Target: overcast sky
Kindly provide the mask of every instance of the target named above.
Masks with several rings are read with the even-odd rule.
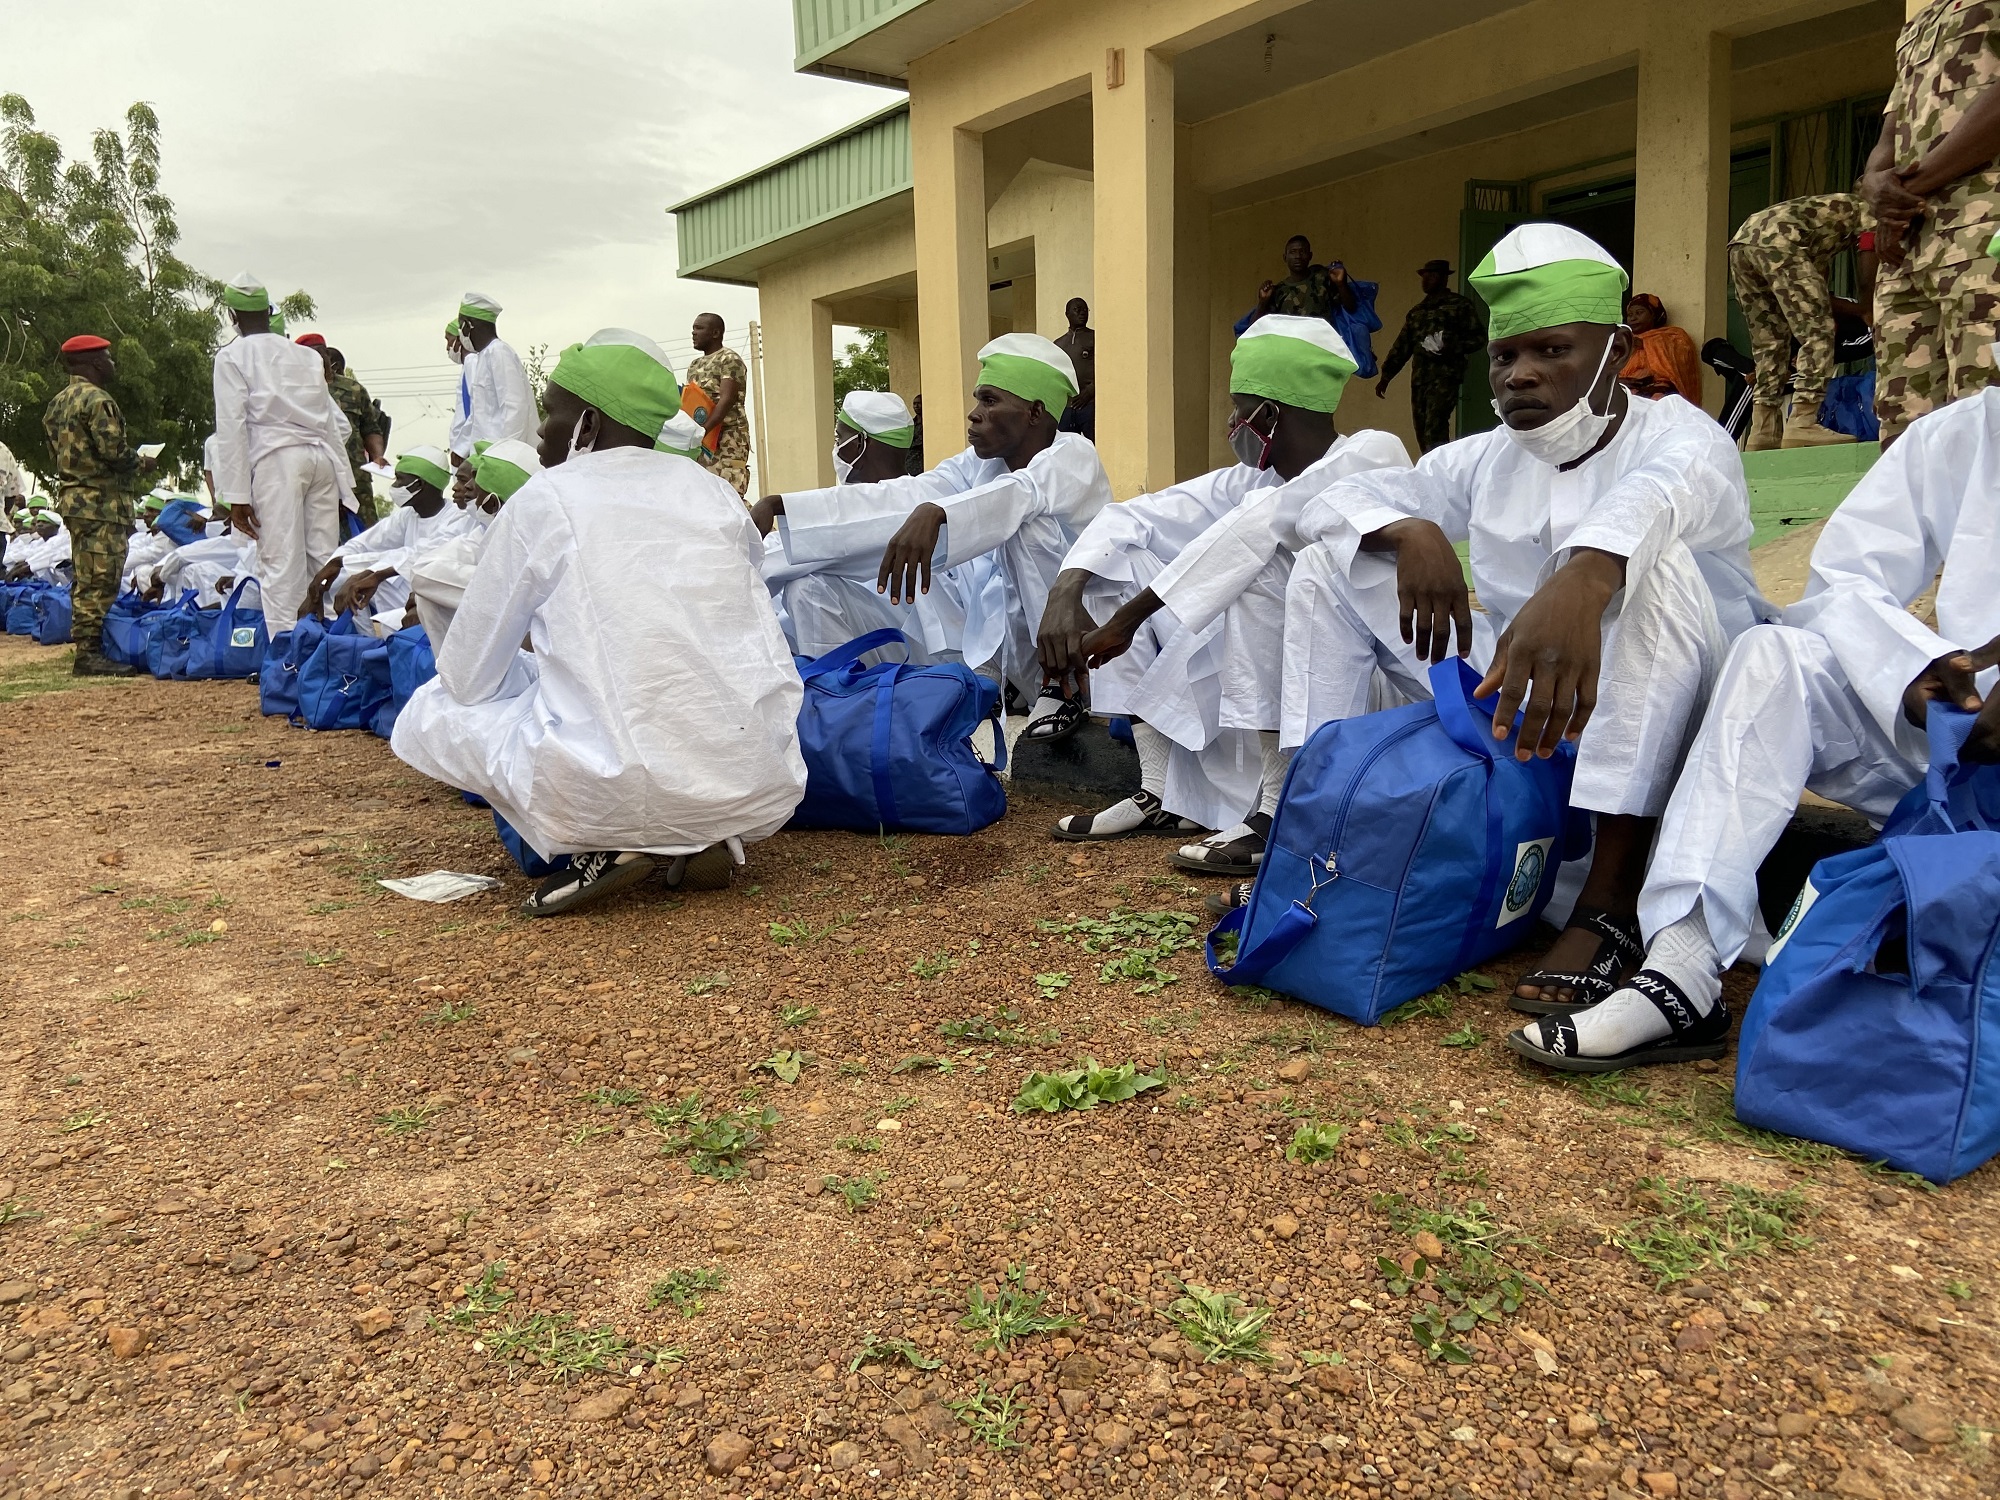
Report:
[[[442,439],[458,371],[442,358],[442,329],[466,289],[486,291],[503,305],[500,333],[524,353],[537,342],[557,349],[603,326],[629,326],[656,338],[684,371],[693,315],[711,309],[726,317],[732,347],[755,312],[754,290],[677,280],[671,202],[742,173],[884,105],[891,96],[875,88],[794,74],[790,4],[753,0],[712,7],[687,0],[587,0],[581,4],[356,0],[330,5],[211,0],[114,0],[61,4],[12,5],[0,60],[0,92],[21,92],[71,156],[86,156],[92,129],[117,124],[133,100],[152,102],[161,117],[166,189],[177,205],[184,259],[223,279],[250,269],[278,296],[303,288],[317,299],[319,327],[396,419],[392,448]]]

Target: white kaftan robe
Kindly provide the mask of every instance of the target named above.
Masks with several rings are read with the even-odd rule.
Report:
[[[465,363],[470,409],[462,437],[470,444],[514,439],[533,445],[538,424],[537,408],[524,367],[514,348],[497,337]],[[461,435],[455,427],[453,434],[454,451],[467,457],[473,449],[455,446]]]
[[[686,458],[634,447],[581,453],[535,476],[509,500],[487,532],[485,548],[438,656],[438,676],[418,689],[397,719],[391,748],[427,776],[487,798],[539,854],[639,850],[664,855],[694,853],[731,838],[760,839],[783,827],[802,798],[806,774],[795,727],[804,693],[758,575],[763,543],[734,489]]]
[[[969,447],[927,473],[861,485],[786,494],[781,534],[787,563],[825,578],[845,580],[858,620],[866,617],[882,554],[911,511],[924,502],[936,503],[947,514],[933,569],[953,571],[990,555],[995,569],[958,575],[938,612],[964,611],[958,639],[945,645],[975,669],[994,664],[1030,697],[1041,680],[1035,652],[1036,633],[1062,559],[1086,525],[1111,498],[1110,487],[1093,444],[1076,434],[1062,434],[1020,470],[1010,471],[1001,459],[981,460]],[[801,629],[797,603],[789,599],[795,629]]]
[[[1785,612],[1785,625],[1751,631],[1733,649],[1663,820],[1638,913],[1648,938],[1701,904],[1710,935],[1725,965],[1743,951],[1756,911],[1758,871],[1808,790],[1857,809],[1879,825],[1928,769],[1926,738],[1903,714],[1902,692],[1934,659],[1985,645],[2000,632],[2000,473],[2000,388],[1990,387],[1919,418],[1873,467],[1829,519],[1814,549],[1806,593]],[[1906,608],[1938,578],[1935,631]],[[1995,690],[1991,669],[1977,679],[1983,695]]]
[[[1537,588],[1578,548],[1598,549],[1626,559],[1626,584],[1605,612],[1597,707],[1579,743],[1573,805],[1598,813],[1658,816],[1731,640],[1774,612],[1757,591],[1746,547],[1753,528],[1740,457],[1721,426],[1676,396],[1656,402],[1633,400],[1617,433],[1605,448],[1566,473],[1531,456],[1498,428],[1433,449],[1408,470],[1378,470],[1342,479],[1305,504],[1299,535],[1315,544],[1299,555],[1288,590],[1283,744],[1298,745],[1323,723],[1368,711],[1378,671],[1411,700],[1429,697],[1428,669],[1400,638],[1394,554],[1360,553],[1360,538],[1407,516],[1432,520],[1455,542],[1470,541],[1470,565],[1478,601],[1470,661],[1484,671],[1499,637]]]
[[[378,522],[337,549],[335,555],[343,560],[343,575],[328,593],[337,593],[341,581],[364,572],[389,571],[397,575],[379,583],[370,609],[377,616],[400,617],[410,600],[412,571],[417,560],[458,536],[472,526],[465,509],[446,501],[435,515],[423,517],[408,505],[399,505]]]
[[[1141,627],[1127,653],[1091,673],[1092,708],[1100,714],[1129,714],[1157,728],[1172,741],[1163,803],[1168,811],[1211,829],[1232,826],[1257,804],[1262,767],[1257,731],[1279,728],[1286,583],[1298,541],[1291,531],[1305,499],[1343,475],[1383,466],[1408,466],[1408,455],[1400,440],[1386,433],[1367,431],[1339,437],[1327,454],[1292,481],[1239,464],[1100,510],[1061,564],[1094,575],[1083,604],[1098,623],[1148,587],[1166,604]]]

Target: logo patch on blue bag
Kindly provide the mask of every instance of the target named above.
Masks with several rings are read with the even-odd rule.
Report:
[[[234,648],[254,648],[256,640],[256,627],[235,627],[232,631],[230,645]]]
[[[1506,889],[1495,927],[1503,927],[1525,915],[1533,908],[1555,839],[1546,838],[1518,845],[1512,876]]]
[[[1820,894],[1808,879],[1796,898],[1777,934],[1766,952],[1765,959],[1766,966],[1774,960],[1789,940],[1806,914],[1816,902]]]

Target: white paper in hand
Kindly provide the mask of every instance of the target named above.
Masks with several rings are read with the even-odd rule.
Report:
[[[388,890],[408,898],[431,903],[446,903],[501,886],[502,882],[496,878],[482,875],[439,870],[424,875],[402,879],[382,879],[377,882]]]
[[[396,477],[393,468],[385,463],[371,462],[362,465],[362,472],[387,480],[392,480]]]
[[[137,454],[144,459],[156,459],[164,452],[165,443],[140,444],[136,449]]]

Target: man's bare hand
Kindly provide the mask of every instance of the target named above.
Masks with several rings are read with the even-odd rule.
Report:
[[[1603,613],[1623,584],[1624,559],[1592,549],[1582,549],[1529,599],[1500,638],[1491,670],[1475,691],[1475,697],[1500,692],[1492,729],[1497,740],[1509,737],[1517,710],[1526,709],[1515,751],[1517,760],[1552,757],[1560,740],[1579,740],[1595,709],[1601,660]]]
[[[1986,763],[2000,761],[2000,693],[1982,702],[1976,681],[1979,673],[2000,664],[2000,636],[1983,645],[1971,651],[1950,653],[1933,661],[1904,689],[1903,706],[1906,719],[1918,728],[1926,728],[1930,703],[1941,702],[1979,715],[1960,755],[1964,761]]]
[[[1390,524],[1362,539],[1363,550],[1396,552],[1399,616],[1403,641],[1413,645],[1419,658],[1435,664],[1450,654],[1452,631],[1457,630],[1457,655],[1464,656],[1471,648],[1472,611],[1462,566],[1454,548],[1442,529],[1430,521],[1414,518]]]
[[[1074,680],[1081,687],[1085,666],[1084,641],[1098,628],[1081,601],[1090,576],[1080,568],[1060,573],[1053,586],[1038,630],[1037,656],[1045,676],[1049,681],[1065,686]]]
[[[336,558],[328,562],[309,582],[301,609],[301,615],[314,616],[320,615],[326,591],[341,571],[343,564],[342,559]]]
[[[229,508],[229,517],[231,526],[254,541],[260,538],[254,506],[246,504],[232,504]]]
[[[768,495],[753,504],[750,509],[750,515],[760,534],[768,537],[775,525],[776,518],[784,513],[783,495]]]
[[[946,522],[946,512],[935,503],[925,502],[914,509],[886,548],[878,574],[878,593],[886,593],[893,604],[914,603],[920,592],[928,593],[931,581],[932,561],[940,534]]]

